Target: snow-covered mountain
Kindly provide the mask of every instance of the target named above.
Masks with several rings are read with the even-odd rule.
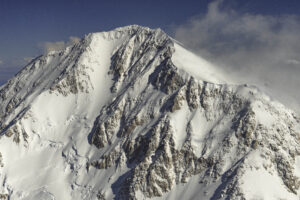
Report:
[[[223,75],[215,66],[190,52],[159,29],[154,30],[134,25],[116,29],[112,31],[89,34],[78,43],[61,51],[55,51],[35,59],[13,78],[0,88],[0,199],[48,200],[129,199],[274,199],[300,199],[300,119],[296,114],[279,103],[274,101],[253,86],[228,84],[230,78]]]

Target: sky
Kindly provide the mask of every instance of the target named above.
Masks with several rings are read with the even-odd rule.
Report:
[[[300,40],[299,36],[300,30],[300,2],[296,0],[182,0],[166,0],[162,1],[152,0],[129,0],[123,1],[109,0],[0,0],[0,85],[7,81],[33,58],[45,53],[51,49],[62,48],[75,42],[86,34],[93,32],[107,31],[122,26],[134,24],[163,29],[167,33],[182,43],[188,48],[219,66],[234,77],[234,81],[241,83],[247,82],[258,86],[275,95],[276,98],[293,105],[299,105],[300,93],[296,88],[300,88],[300,81],[298,77],[300,73]]]

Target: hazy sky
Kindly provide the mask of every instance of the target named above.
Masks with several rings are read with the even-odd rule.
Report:
[[[159,27],[197,53],[202,56],[221,66],[226,71],[233,74],[238,82],[249,82],[270,89],[275,93],[284,94],[296,104],[296,98],[300,99],[300,93],[297,89],[300,85],[298,78],[300,74],[300,40],[299,36],[300,30],[300,0],[219,0],[215,1],[203,0],[166,0],[162,1],[150,0],[109,0],[105,1],[97,0],[0,0],[0,85],[10,78],[32,58],[44,53],[48,49],[62,47],[75,41],[90,32],[107,31],[124,25],[136,24],[155,28]]]
[[[176,26],[175,33],[175,38],[200,55],[213,62],[231,76],[233,83],[246,83],[257,86],[272,97],[284,103],[289,107],[300,112],[300,46],[300,18],[298,13],[274,13],[244,12],[231,6],[226,6],[225,1],[217,0],[209,4],[207,11],[203,14],[193,17],[183,24]],[[286,4],[280,4],[284,10],[290,1],[286,1]],[[273,1],[274,5],[278,1]],[[271,7],[273,5],[269,2]]]

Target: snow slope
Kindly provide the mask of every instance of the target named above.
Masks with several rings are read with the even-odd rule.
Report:
[[[0,89],[0,164],[0,199],[65,199],[216,199],[299,199],[300,156],[299,141],[300,128],[299,119],[294,112],[271,100],[256,88],[243,85],[227,85],[231,77],[226,77],[214,66],[205,60],[191,53],[159,29],[154,30],[134,25],[116,29],[108,32],[94,33],[85,36],[80,42],[61,51],[55,51],[35,59]]]

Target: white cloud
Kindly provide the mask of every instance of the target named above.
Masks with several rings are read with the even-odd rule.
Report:
[[[35,58],[33,57],[24,57],[23,60],[25,63],[25,64],[30,62]]]
[[[299,65],[300,45],[300,21],[298,16],[287,15],[283,16],[270,16],[246,13],[241,13],[231,8],[222,8],[223,0],[217,0],[209,4],[207,12],[205,15],[194,17],[184,24],[175,27],[175,38],[197,53],[213,62],[232,75],[236,82],[241,83],[245,82],[256,85],[272,93],[272,95],[283,102],[287,102],[291,107],[300,111],[297,99],[300,99],[299,86],[300,88],[300,69]]]
[[[40,43],[39,46],[40,47],[42,48],[44,53],[46,54],[50,52],[51,51],[59,51],[64,49],[68,46],[72,45],[79,42],[80,40],[80,38],[72,36],[70,38],[69,36],[69,41],[65,42],[66,41],[47,42]]]
[[[13,76],[16,73],[24,66],[34,59],[34,57],[18,57],[20,58],[15,58],[6,62],[3,66],[4,62],[0,57],[0,86]],[[74,44],[79,42],[80,38],[72,36],[71,36],[67,42],[62,41],[54,42],[47,42],[39,43],[38,46],[45,54],[51,51],[56,50],[62,50],[66,47]]]
[[[79,37],[71,36],[69,38],[69,43],[72,44],[78,43],[80,40],[80,38]]]
[[[291,59],[286,61],[287,64],[296,65],[300,65],[300,61],[295,59]]]

